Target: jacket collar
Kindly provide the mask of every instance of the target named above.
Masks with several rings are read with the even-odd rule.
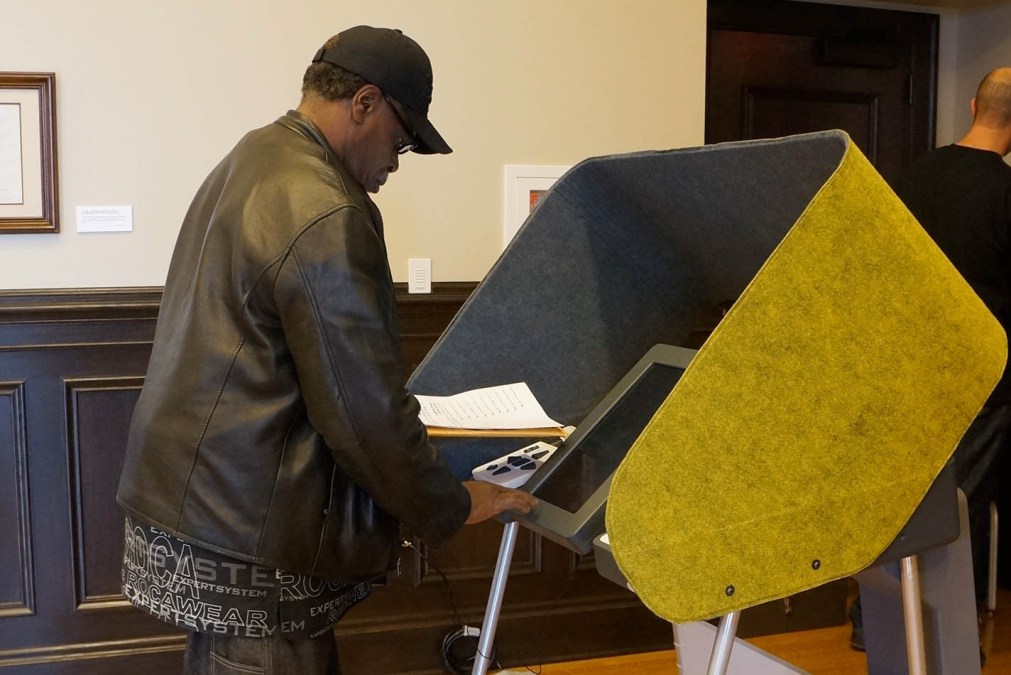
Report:
[[[276,123],[315,142],[323,149],[326,161],[335,169],[347,186],[354,186],[354,199],[360,200],[367,206],[380,239],[384,241],[384,229],[381,214],[378,208],[358,182],[352,178],[318,126],[306,116],[296,110],[289,110],[286,114],[277,119]]]
[[[324,150],[326,161],[344,174],[343,165],[318,126],[306,116],[296,110],[291,110],[276,120],[278,124],[314,141]]]

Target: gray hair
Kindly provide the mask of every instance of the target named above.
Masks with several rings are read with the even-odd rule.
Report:
[[[320,61],[310,65],[303,76],[302,91],[303,96],[316,96],[330,101],[349,98],[357,91],[368,83],[365,79],[340,67]],[[337,42],[338,36],[334,35],[324,44],[323,49],[331,49]]]

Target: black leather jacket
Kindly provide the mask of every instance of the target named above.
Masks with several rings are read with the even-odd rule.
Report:
[[[434,542],[449,536],[463,524],[471,505],[466,491],[431,445],[417,416],[418,402],[405,390],[392,285],[378,209],[342,166],[318,128],[298,112],[290,112],[272,124],[247,134],[204,181],[184,220],[170,266],[145,383],[134,412],[117,501],[134,516],[184,540],[245,561],[336,580],[371,579],[384,573],[394,561],[399,521],[411,532]]]

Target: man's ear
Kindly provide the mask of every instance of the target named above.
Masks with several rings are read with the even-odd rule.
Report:
[[[364,122],[367,117],[375,112],[379,109],[382,96],[381,90],[376,86],[372,84],[366,84],[353,94],[351,102],[352,117],[356,122],[360,123]]]

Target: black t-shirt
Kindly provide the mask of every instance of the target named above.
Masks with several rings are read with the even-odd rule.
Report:
[[[949,144],[913,162],[897,187],[896,192],[920,223],[1007,331],[1011,322],[1011,169],[996,152]],[[989,399],[993,402],[1011,400],[1011,379],[1006,368],[1004,376]]]

